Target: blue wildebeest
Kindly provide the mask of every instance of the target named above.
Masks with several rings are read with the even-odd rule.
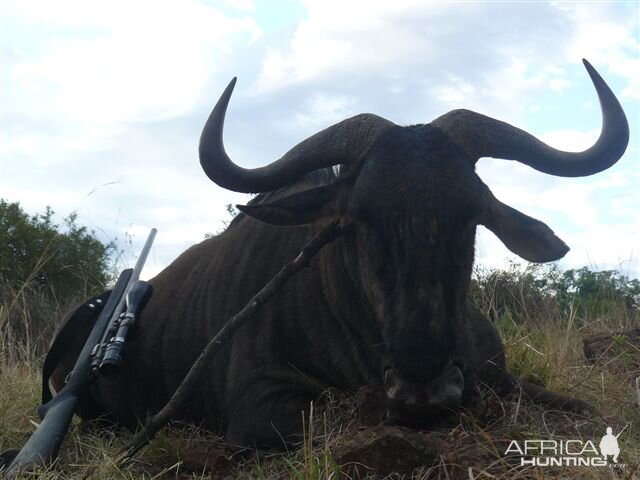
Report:
[[[186,374],[195,358],[228,317],[237,312],[324,225],[333,220],[348,225],[342,236],[322,250],[303,271],[295,276],[260,311],[258,317],[242,326],[216,358],[198,390],[181,412],[179,418],[223,431],[229,443],[277,448],[301,432],[301,413],[328,386],[352,392],[366,384],[384,384],[390,417],[402,422],[426,423],[445,412],[477,402],[476,386],[480,381],[505,394],[519,387],[537,400],[574,410],[585,407],[584,402],[555,394],[511,376],[506,370],[502,343],[495,329],[468,300],[477,225],[485,225],[513,252],[528,261],[543,262],[560,259],[569,249],[549,227],[497,200],[475,172],[475,162],[482,157],[510,158],[550,175],[573,177],[591,175],[610,167],[622,156],[628,141],[628,125],[620,103],[596,71],[585,62],[602,106],[603,126],[598,141],[581,154],[557,151],[516,127],[468,110],[454,110],[427,124],[402,127],[373,114],[359,114],[315,134],[266,167],[246,170],[234,164],[225,152],[222,137],[224,118],[235,80],[226,88],[203,129],[199,157],[205,173],[214,183],[236,192],[260,192],[224,232],[188,249],[151,281],[155,291],[141,317],[119,377],[98,380],[78,411],[85,419],[107,414],[120,423],[133,428],[150,413],[160,409]],[[59,389],[86,332],[53,377]]]

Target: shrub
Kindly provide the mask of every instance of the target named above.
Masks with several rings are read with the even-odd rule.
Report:
[[[43,339],[37,344],[46,343],[53,327],[62,312],[71,304],[104,289],[111,278],[111,263],[115,247],[113,243],[105,244],[98,240],[93,232],[77,224],[77,216],[74,212],[65,219],[62,225],[55,224],[53,219],[54,211],[48,207],[43,214],[29,215],[23,211],[18,203],[11,203],[0,199],[0,332],[5,339],[9,335],[14,342],[26,338]]]
[[[628,325],[637,319],[640,309],[640,280],[629,278],[618,271],[612,270],[597,271],[586,267],[561,271],[556,264],[529,264],[525,266],[513,262],[506,270],[476,268],[471,288],[471,295],[481,310],[496,322],[506,319],[519,323],[529,321],[549,321],[555,318],[572,318],[580,326],[603,320],[610,324]]]

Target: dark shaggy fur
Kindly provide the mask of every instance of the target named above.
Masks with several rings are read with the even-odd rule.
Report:
[[[225,232],[190,248],[151,281],[154,292],[139,321],[120,374],[115,380],[99,379],[80,411],[87,418],[106,412],[131,429],[165,404],[209,339],[305,244],[324,221],[339,217],[353,227],[313,259],[309,267],[293,277],[253,320],[243,326],[216,358],[199,389],[179,417],[222,430],[231,444],[278,448],[301,432],[301,411],[328,386],[355,392],[362,385],[383,383],[385,372],[392,370],[412,385],[427,384],[448,371],[461,371],[464,377],[463,405],[475,402],[478,380],[507,393],[518,383],[505,370],[501,341],[492,325],[467,301],[474,250],[475,228],[493,208],[487,189],[474,172],[473,164],[438,128],[422,125],[407,128],[395,127],[373,145],[364,161],[336,173],[331,169],[313,172],[293,186],[255,197],[246,211],[265,221],[275,216],[317,220],[305,225],[273,226],[240,213]],[[512,217],[507,211],[499,226],[505,238],[531,226],[529,217]],[[90,328],[79,334],[78,345],[55,374],[54,383],[59,388]],[[402,406],[393,412],[402,418]]]

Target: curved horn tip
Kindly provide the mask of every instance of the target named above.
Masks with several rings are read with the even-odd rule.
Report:
[[[583,58],[582,61],[589,75],[594,83],[596,82],[605,83],[601,76],[600,75],[590,62]]]
[[[222,95],[222,97],[224,97],[229,98],[231,95],[235,87],[237,81],[237,77],[234,76],[231,80],[228,85],[225,89]]]

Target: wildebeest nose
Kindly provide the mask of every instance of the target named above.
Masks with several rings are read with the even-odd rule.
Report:
[[[408,380],[395,368],[390,368],[385,371],[384,378],[385,391],[388,401],[388,416],[400,419],[400,423],[414,423],[427,422],[434,418],[442,415],[448,411],[455,411],[460,405],[464,384],[463,373],[458,365],[447,365],[442,372],[433,379],[423,382],[419,382]]]

